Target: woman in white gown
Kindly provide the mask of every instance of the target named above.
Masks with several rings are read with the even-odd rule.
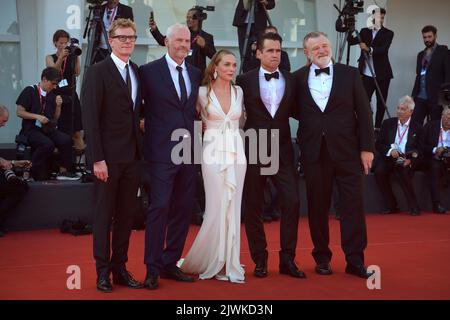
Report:
[[[200,279],[208,279],[212,278],[239,283],[244,282],[244,270],[240,263],[240,236],[241,204],[246,168],[246,159],[244,151],[242,138],[239,133],[240,117],[244,117],[243,106],[243,93],[241,88],[233,84],[232,80],[236,70],[236,58],[232,52],[225,50],[220,50],[213,57],[205,72],[204,85],[199,90],[197,110],[201,115],[205,130],[203,138],[202,159],[202,169],[205,191],[205,210],[203,222],[195,240],[186,257],[181,263],[182,272],[193,274],[198,274]]]

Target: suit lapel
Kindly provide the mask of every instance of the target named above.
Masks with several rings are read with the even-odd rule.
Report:
[[[132,106],[133,102],[131,97],[128,91],[128,89],[125,82],[122,77],[117,67],[114,62],[110,56],[106,58],[109,71],[112,77],[116,83],[120,88],[127,96]],[[135,73],[136,75],[139,73]]]
[[[167,86],[169,86],[172,94],[177,101],[180,102],[180,99],[176,90],[175,85],[172,79],[167,61],[166,60],[165,56],[163,56],[160,60],[160,70],[163,82],[165,82]],[[181,106],[181,103],[177,104]]]
[[[283,96],[280,102],[280,103],[279,107],[274,116],[275,119],[279,113],[280,109],[284,107],[284,103],[286,99],[286,98],[290,96],[291,88],[291,83],[290,78],[289,78],[287,73],[286,73],[280,69],[280,72],[283,76],[285,80],[285,88]]]
[[[333,64],[333,70],[332,85],[330,93],[329,98],[325,107],[324,112],[327,112],[328,108],[329,110],[330,105],[334,98],[336,93],[337,87],[337,78],[342,79],[344,78],[339,76],[341,70],[339,65],[337,64]]]
[[[393,122],[393,124],[390,128],[388,134],[388,141],[392,141],[392,143],[395,143],[396,136],[397,132],[398,122],[398,118],[397,121]]]
[[[197,90],[198,92],[198,87],[194,86],[194,78],[191,65],[187,63],[185,63],[189,78],[191,86],[191,93],[186,102],[185,106],[191,104],[191,100],[196,96],[194,93],[195,91],[193,90]],[[195,106],[195,103],[194,104]]]
[[[256,95],[260,102],[260,104],[266,113],[267,116],[271,118],[273,117],[267,109],[263,101],[262,102],[261,93],[259,79],[259,72],[260,68],[257,68],[250,72],[254,72],[254,74],[249,74],[251,81],[251,85],[252,91],[253,89],[256,94]]]

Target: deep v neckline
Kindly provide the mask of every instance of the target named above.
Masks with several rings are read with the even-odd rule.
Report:
[[[214,99],[217,103],[219,108],[224,116],[226,117],[230,115],[235,97],[234,96],[234,91],[231,85],[230,86],[230,104],[228,112],[226,114],[212,86],[211,87],[211,91]]]

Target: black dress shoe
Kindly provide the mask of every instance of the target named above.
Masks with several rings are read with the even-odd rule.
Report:
[[[434,205],[433,203],[433,212],[440,214],[445,214],[446,212],[445,208],[439,203],[435,203]]]
[[[279,268],[280,274],[284,274],[288,275],[292,277],[299,278],[306,278],[306,276],[304,272],[300,270],[299,270],[294,261],[290,260],[282,263],[281,262]]]
[[[149,290],[154,290],[158,288],[159,286],[158,280],[158,276],[153,275],[149,274],[148,273],[144,282],[144,288],[148,289]]]
[[[398,208],[390,208],[388,209],[387,209],[381,212],[382,215],[386,215],[399,213],[400,211],[400,209]]]
[[[374,274],[374,271],[369,273],[364,265],[358,265],[358,266],[347,264],[345,271],[348,275],[349,274],[357,276],[361,278],[367,279],[368,278]]]
[[[143,287],[142,283],[134,279],[132,275],[127,270],[123,270],[119,272],[113,272],[113,282],[115,285],[119,285],[124,286],[135,289],[139,289]]]
[[[315,272],[320,275],[330,275],[332,274],[332,270],[329,263],[319,263],[321,264],[317,264],[315,268]]]
[[[111,293],[113,290],[109,277],[99,277],[97,280],[97,290],[101,292],[107,293]]]
[[[160,272],[160,277],[164,279],[170,279],[182,282],[194,282],[195,280],[193,277],[189,276],[181,271],[179,268],[174,269],[176,270],[170,271],[164,270]]]
[[[259,278],[263,278],[267,277],[268,273],[267,264],[267,259],[264,259],[264,260],[257,262],[253,273],[254,273],[254,276]]]
[[[421,213],[419,208],[412,208],[410,212],[411,215],[414,216],[419,216]]]

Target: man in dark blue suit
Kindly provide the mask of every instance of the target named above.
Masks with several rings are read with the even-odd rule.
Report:
[[[144,261],[147,266],[147,274],[144,285],[149,289],[158,289],[158,277],[188,282],[194,279],[182,273],[176,265],[181,256],[188,230],[195,192],[196,169],[192,159],[183,161],[179,165],[172,156],[172,150],[181,143],[191,144],[194,133],[194,122],[197,116],[195,107],[202,73],[194,67],[186,63],[185,59],[190,49],[190,30],[185,26],[177,24],[169,27],[165,41],[168,52],[164,57],[141,67],[140,71],[142,79],[142,94],[144,101],[145,124],[144,153],[145,160],[149,163],[151,182],[151,205],[148,212],[145,243],[145,257]],[[185,130],[179,140],[172,141],[172,132],[181,129]]]

